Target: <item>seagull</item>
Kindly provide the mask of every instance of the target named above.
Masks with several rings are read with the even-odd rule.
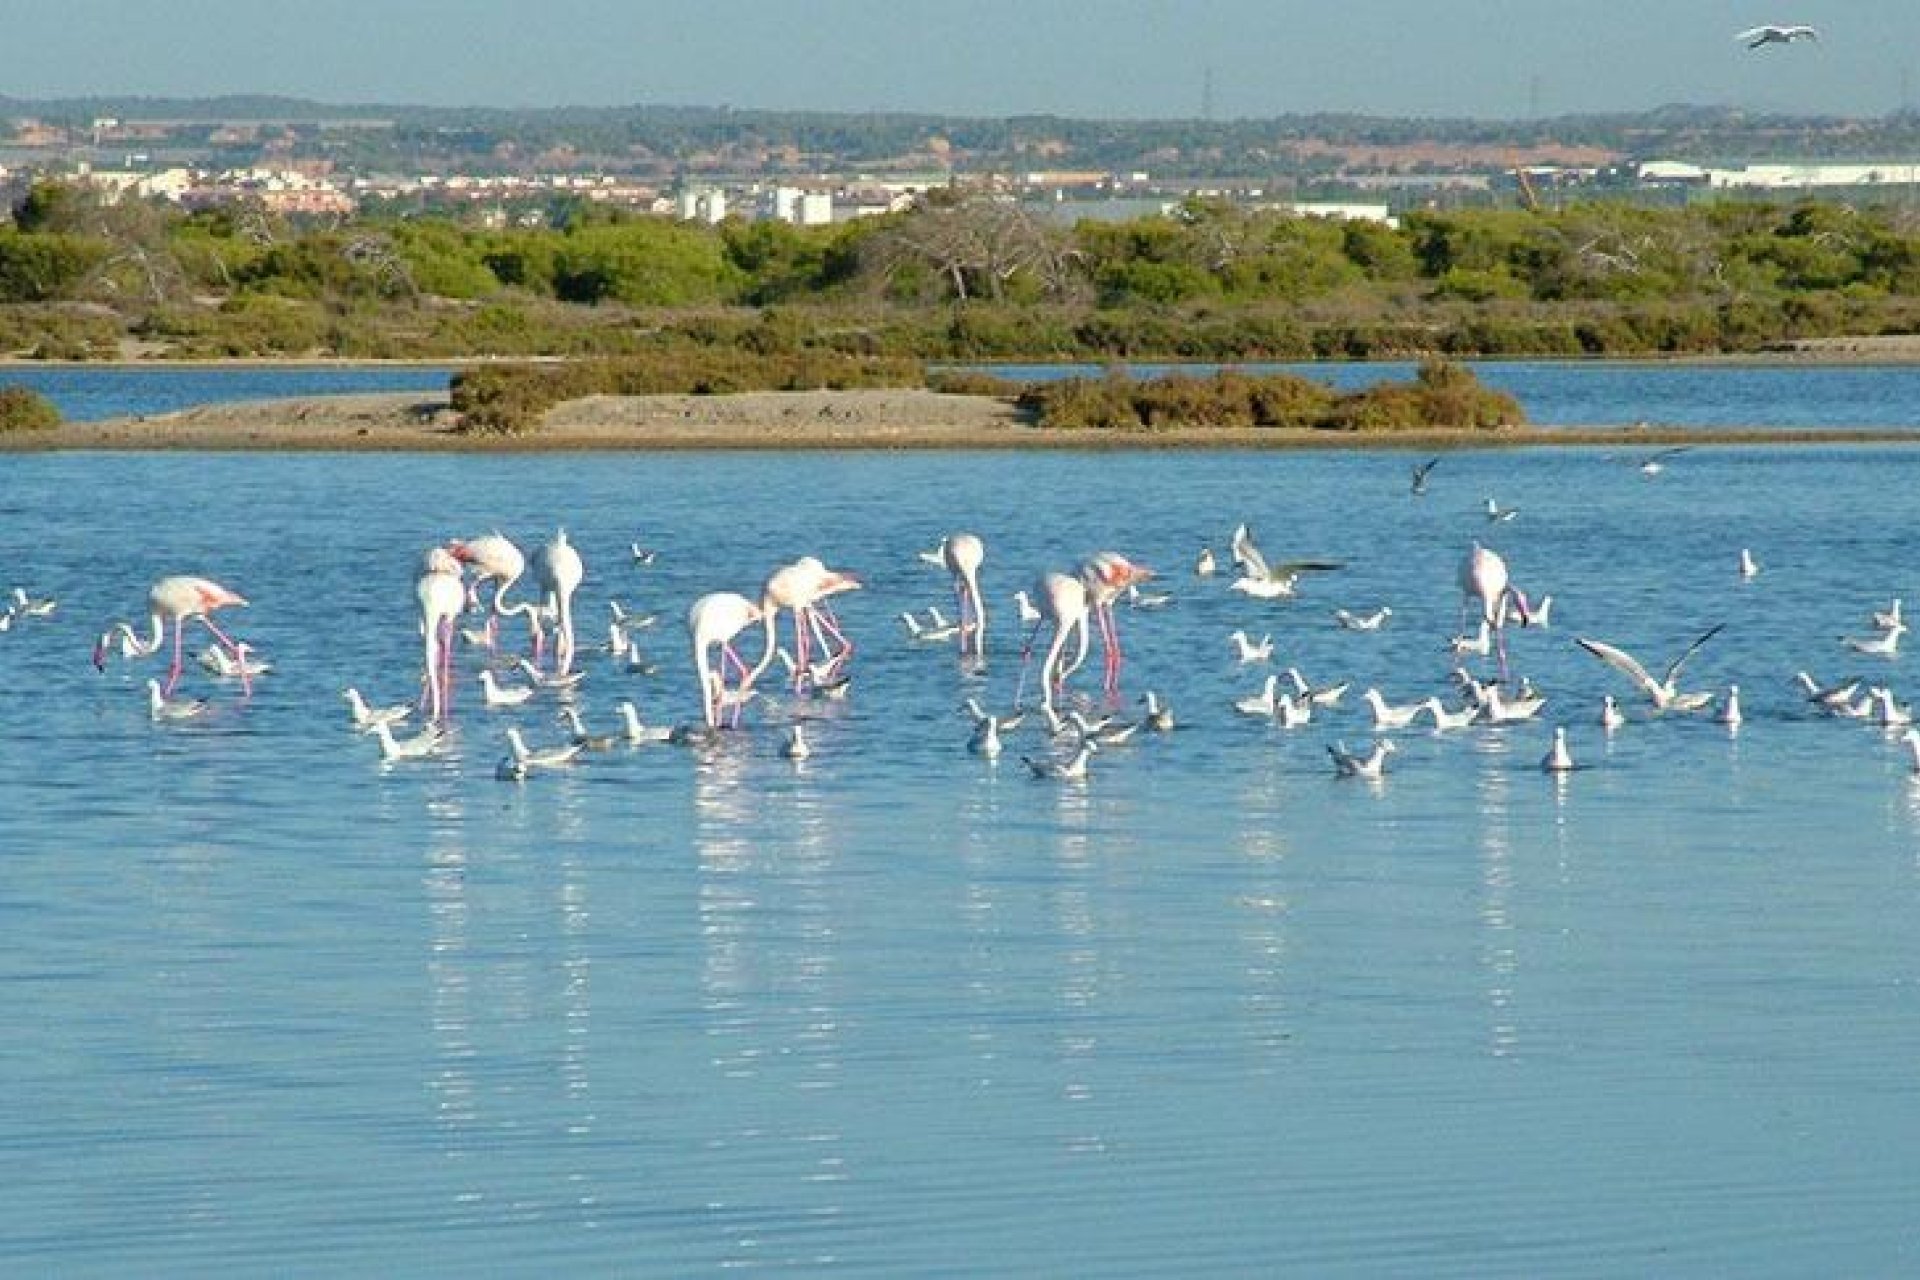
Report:
[[[1423,496],[1427,491],[1429,475],[1440,459],[1436,457],[1422,464],[1415,464],[1412,468],[1411,472],[1410,495],[1415,496]]]
[[[1750,28],[1736,34],[1734,39],[1752,50],[1772,43],[1789,44],[1801,40],[1819,41],[1817,29],[1809,25],[1781,25],[1767,24]]]
[[[1916,777],[1920,777],[1920,731],[1909,729],[1904,738],[1910,754],[1912,771]]]
[[[1306,726],[1312,721],[1313,705],[1310,701],[1295,699],[1292,695],[1282,694],[1276,699],[1273,718],[1280,728],[1290,730]]]
[[[1501,523],[1510,521],[1516,518],[1519,513],[1519,507],[1500,507],[1492,496],[1486,499],[1484,511],[1488,523]]]
[[[996,759],[1001,754],[1002,744],[998,722],[990,715],[978,720],[968,743],[968,750],[989,760]]]
[[[803,761],[811,755],[811,748],[805,738],[802,724],[796,723],[790,726],[779,751],[783,758],[798,762]]]
[[[1242,697],[1235,701],[1234,709],[1241,714],[1256,717],[1271,718],[1276,712],[1276,703],[1275,696],[1279,677],[1270,674],[1266,677],[1261,693]]]
[[[1907,625],[1896,620],[1895,625],[1887,628],[1879,635],[1871,637],[1842,637],[1842,642],[1855,651],[1869,656],[1896,657],[1900,640],[1907,629]]]
[[[1090,742],[1103,749],[1124,744],[1130,740],[1141,727],[1141,722],[1117,722],[1110,715],[1097,722],[1088,721],[1078,709],[1069,711],[1068,717],[1082,740]]]
[[[1612,694],[1603,695],[1600,722],[1603,731],[1610,735],[1626,724],[1626,717],[1620,710]]]
[[[959,624],[946,619],[935,606],[927,610],[928,617],[925,621],[908,612],[901,613],[899,617],[908,634],[910,640],[917,643],[943,643],[959,633]]]
[[[1533,719],[1545,705],[1546,699],[1543,695],[1531,694],[1523,691],[1511,699],[1505,697],[1498,685],[1493,685],[1488,691],[1482,708],[1486,724],[1501,725],[1521,722]]]
[[[22,618],[48,618],[57,610],[58,602],[54,598],[48,597],[37,598],[30,596],[26,589],[16,585],[11,594],[13,603],[10,612]]]
[[[1335,570],[1344,567],[1338,562],[1310,560],[1293,561],[1271,566],[1252,540],[1248,526],[1243,523],[1236,527],[1232,542],[1232,554],[1241,574],[1229,585],[1232,590],[1260,599],[1286,598],[1295,595],[1298,578],[1303,572]]]
[[[1542,760],[1540,766],[1543,771],[1551,773],[1561,773],[1573,770],[1575,765],[1566,743],[1566,731],[1564,726],[1555,726],[1552,746]]]
[[[1332,616],[1341,629],[1360,632],[1374,632],[1379,630],[1392,615],[1392,608],[1383,606],[1372,613],[1364,615],[1357,615],[1345,609],[1334,609]]]
[[[1517,618],[1522,627],[1544,629],[1550,626],[1554,597],[1550,594],[1544,595],[1537,601],[1531,601],[1525,595],[1516,593],[1510,598]]]
[[[644,547],[637,542],[631,542],[630,547],[630,552],[634,565],[642,567],[649,567],[655,563],[657,556],[657,549]]]
[[[1031,627],[1037,625],[1042,619],[1042,614],[1033,604],[1028,594],[1024,589],[1015,593],[1014,597],[1018,610],[1018,615],[1022,625]]]
[[[198,660],[204,669],[221,678],[235,678],[261,676],[273,670],[271,664],[251,657],[252,649],[246,641],[236,643],[234,654],[230,655],[223,649],[217,646],[209,646],[198,655]]]
[[[1886,728],[1910,726],[1913,722],[1912,708],[1896,704],[1891,690],[1883,686],[1875,686],[1869,692],[1869,698],[1873,705],[1875,723]]]
[[[1796,678],[1805,692],[1807,700],[1829,711],[1836,711],[1851,707],[1861,681],[1855,680],[1836,685],[1822,687],[1806,670],[1796,672]]]
[[[1376,731],[1389,731],[1407,728],[1412,724],[1424,708],[1425,703],[1419,703],[1396,706],[1386,703],[1378,688],[1368,687],[1361,696],[1373,713],[1373,726]]]
[[[1142,591],[1137,582],[1129,585],[1126,591],[1126,598],[1130,607],[1139,610],[1153,610],[1163,608],[1172,603],[1174,598],[1172,594],[1167,592],[1150,592]]]
[[[1740,578],[1744,581],[1749,581],[1758,576],[1761,567],[1748,548],[1742,548],[1739,553],[1738,568]]]
[[[1263,635],[1261,641],[1255,644],[1244,630],[1235,630],[1227,638],[1234,647],[1240,664],[1249,664],[1267,662],[1272,658],[1273,646],[1270,634]]]
[[[598,752],[610,750],[626,741],[624,734],[592,734],[587,732],[579,712],[572,705],[561,708],[560,718],[567,725],[571,741],[586,751]]]
[[[1492,653],[1492,639],[1491,624],[1482,617],[1476,637],[1456,636],[1449,641],[1449,652],[1455,655],[1468,655],[1486,657]]]
[[[620,625],[623,630],[628,632],[648,629],[653,627],[660,621],[658,612],[639,613],[629,612],[618,600],[610,600],[608,604],[614,622]]]
[[[932,547],[915,553],[919,561],[935,568],[945,569],[947,540],[943,538]]]
[[[992,720],[1000,732],[1010,732],[1018,728],[1025,718],[1026,711],[1017,711],[1009,715],[996,717],[986,711],[975,697],[969,696],[963,704],[963,708],[970,716],[976,725]]]
[[[1075,781],[1085,779],[1088,773],[1088,762],[1097,748],[1092,740],[1082,740],[1073,755],[1065,761],[1037,759],[1023,756],[1023,760],[1036,779]]]
[[[1203,546],[1194,564],[1193,575],[1201,577],[1212,576],[1218,571],[1214,554],[1210,547]]]
[[[1738,684],[1731,684],[1729,688],[1717,720],[1730,729],[1738,729],[1743,722],[1744,717],[1741,708]]]
[[[1642,474],[1650,478],[1657,476],[1665,469],[1666,460],[1688,451],[1692,447],[1683,445],[1664,449],[1644,457],[1638,461],[1637,465]]]
[[[671,739],[673,731],[670,727],[647,725],[642,722],[637,708],[631,700],[622,700],[615,709],[622,718],[625,741],[630,745],[667,742]]]
[[[1310,686],[1300,671],[1294,667],[1289,667],[1282,674],[1295,686],[1296,696],[1314,706],[1329,707],[1337,705],[1349,687],[1349,681],[1316,688]]]
[[[170,699],[163,692],[158,679],[150,679],[146,682],[148,688],[150,716],[156,722],[181,721],[198,717],[209,710],[210,705],[205,699],[189,698]]]
[[[405,738],[396,739],[389,721],[376,721],[369,730],[379,743],[382,760],[387,762],[423,758],[437,753],[443,744],[446,732],[440,725],[430,725],[421,733]]]
[[[1149,731],[1159,733],[1169,732],[1175,728],[1175,719],[1171,708],[1152,690],[1146,690],[1141,699],[1146,708],[1143,724]]]
[[[522,772],[542,769],[564,767],[574,764],[585,749],[581,743],[573,742],[558,746],[542,748],[536,751],[529,749],[517,726],[508,726],[506,733],[511,752],[511,763]]]
[[[1419,705],[1432,717],[1436,732],[1445,732],[1469,727],[1478,717],[1481,710],[1479,705],[1470,703],[1456,711],[1448,711],[1437,697],[1430,697]]]
[[[525,658],[517,658],[514,663],[535,688],[550,690],[568,690],[574,688],[584,679],[585,673],[578,670],[549,675],[543,673]]]
[[[1723,623],[1712,627],[1691,642],[1667,668],[1662,679],[1656,681],[1634,657],[1613,645],[1583,637],[1575,637],[1579,646],[1628,676],[1651,700],[1656,710],[1683,712],[1699,710],[1712,701],[1711,692],[1679,692],[1676,681],[1681,668],[1694,653],[1723,629]]]
[[[502,686],[498,684],[491,670],[484,669],[478,674],[483,691],[483,704],[490,708],[513,707],[523,705],[533,697],[536,691],[530,686]]]
[[[1376,742],[1368,755],[1359,757],[1350,752],[1343,743],[1330,744],[1327,749],[1334,762],[1337,776],[1359,778],[1372,781],[1380,780],[1384,775],[1386,759],[1397,749],[1391,739],[1381,739]]]
[[[1886,611],[1874,611],[1871,615],[1873,625],[1883,630],[1889,630],[1905,626],[1902,611],[1902,599],[1894,598]]]
[[[408,718],[413,712],[412,705],[402,703],[381,707],[370,707],[356,687],[348,687],[343,692],[343,698],[347,701],[355,728],[362,733],[372,732],[376,724],[396,724]]]

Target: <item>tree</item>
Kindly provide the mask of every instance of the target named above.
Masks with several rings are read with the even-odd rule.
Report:
[[[872,267],[884,283],[901,271],[916,267],[928,269],[943,282],[950,297],[963,301],[977,296],[999,301],[1023,293],[1047,297],[1063,297],[1072,290],[1080,255],[1063,233],[1043,223],[1019,203],[986,194],[944,194],[940,198],[924,200],[866,241]]]

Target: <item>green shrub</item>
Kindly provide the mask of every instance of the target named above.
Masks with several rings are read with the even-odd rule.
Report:
[[[54,429],[62,423],[62,416],[57,408],[43,396],[22,385],[0,385],[0,433]]]

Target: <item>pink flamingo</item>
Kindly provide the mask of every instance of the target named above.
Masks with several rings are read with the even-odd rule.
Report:
[[[808,556],[774,571],[764,583],[760,608],[766,635],[765,651],[751,674],[756,681],[772,661],[776,651],[778,617],[782,610],[792,610],[795,629],[795,688],[799,689],[809,673],[811,641],[817,640],[824,654],[824,670],[837,674],[850,659],[855,649],[823,603],[830,596],[861,588],[862,584],[855,575],[830,569],[816,557]]]
[[[526,566],[525,556],[511,540],[496,532],[469,540],[453,540],[447,548],[457,561],[474,567],[475,572],[470,591],[476,596],[481,585],[490,581],[494,583],[487,623],[487,635],[490,643],[496,635],[498,619],[516,616],[527,616],[537,659],[542,655],[544,633],[535,616],[535,602],[524,600],[508,604],[504,599],[506,594],[524,574]]]
[[[563,676],[571,671],[575,648],[575,639],[570,600],[584,578],[584,565],[578,552],[570,545],[563,529],[556,532],[555,538],[535,553],[533,568],[542,593],[542,603],[552,609],[557,616],[555,646],[555,673]]]
[[[239,647],[211,620],[210,613],[221,608],[248,605],[246,598],[207,578],[181,575],[161,578],[152,585],[148,594],[151,633],[144,639],[137,635],[128,621],[114,622],[97,640],[92,657],[97,669],[104,670],[108,650],[115,637],[120,636],[123,655],[148,657],[161,648],[167,624],[171,623],[173,638],[171,668],[162,692],[171,695],[182,672],[182,651],[184,624],[196,620],[203,624],[232,659],[240,660]],[[250,694],[250,682],[244,661],[239,663],[244,694]]]
[[[1149,568],[1135,564],[1118,552],[1104,551],[1095,554],[1081,566],[1079,575],[1086,588],[1089,604],[1101,631],[1104,673],[1103,690],[1109,697],[1117,693],[1122,656],[1112,604],[1131,587],[1151,579],[1155,572]]]
[[[1469,599],[1479,599],[1482,619],[1491,628],[1495,639],[1502,682],[1508,678],[1508,662],[1503,630],[1510,609],[1516,610],[1516,616],[1524,618],[1529,610],[1525,595],[1512,585],[1504,558],[1475,541],[1461,565],[1459,579],[1462,592],[1462,631],[1464,627],[1466,603]]]
[[[1031,656],[1033,643],[1042,625],[1050,622],[1054,631],[1041,670],[1041,701],[1050,722],[1055,718],[1053,697],[1064,681],[1085,659],[1089,645],[1087,622],[1089,608],[1087,588],[1081,578],[1059,573],[1048,573],[1036,584],[1033,592],[1040,600],[1040,619],[1035,622],[1023,650],[1021,685],[1015,700],[1017,705],[1024,693],[1026,665]],[[1062,656],[1069,638],[1077,635],[1078,646],[1075,656],[1062,666]]]
[[[722,711],[730,700],[733,706],[733,724],[737,726],[742,705],[755,677],[731,643],[742,631],[762,619],[762,607],[736,592],[715,592],[701,597],[690,607],[687,619],[697,678],[702,693],[704,722],[709,729],[719,728]],[[729,667],[740,677],[739,687],[731,696],[726,688],[726,673]],[[716,670],[708,655],[713,648],[721,650],[720,669]]]
[[[444,547],[434,547],[426,554],[423,569],[415,584],[424,644],[424,702],[432,723],[444,723],[451,711],[451,648],[452,630],[466,600],[460,561]]]
[[[987,620],[984,598],[979,588],[978,573],[984,559],[984,544],[979,537],[970,533],[955,533],[944,539],[942,555],[945,566],[952,575],[958,604],[960,653],[964,659],[970,649],[975,657],[983,658]]]

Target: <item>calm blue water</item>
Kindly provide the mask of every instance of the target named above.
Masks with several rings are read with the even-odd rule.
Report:
[[[21,1274],[381,1274],[689,1274],[724,1269],[881,1274],[1899,1274],[1914,1271],[1920,1174],[1920,794],[1895,739],[1804,713],[1791,673],[1872,675],[1911,697],[1910,659],[1853,659],[1835,641],[1896,595],[1920,601],[1911,547],[1920,494],[1906,449],[1700,447],[1653,480],[1597,450],[1449,453],[1414,501],[1401,455],[13,456],[0,497],[5,580],[61,596],[56,617],[0,634],[0,897],[9,1034],[0,1061],[0,1258]],[[661,721],[696,714],[677,617],[703,591],[754,588],[771,566],[811,550],[868,578],[840,612],[861,649],[850,703],[761,708],[717,754],[652,746],[516,785],[492,779],[509,715],[538,743],[558,740],[553,708],[484,712],[463,655],[456,754],[390,769],[345,725],[341,686],[404,699],[418,674],[411,571],[429,540],[498,528],[535,545],[561,520],[588,560],[581,614],[600,622],[609,598],[663,611],[651,680],[590,657],[581,707],[602,730],[622,695]],[[1335,781],[1324,745],[1372,738],[1356,704],[1291,734],[1231,713],[1259,674],[1234,666],[1223,638],[1235,625],[1273,633],[1283,661],[1406,699],[1445,689],[1460,553],[1490,536],[1526,587],[1556,597],[1553,628],[1514,635],[1515,664],[1548,691],[1584,769],[1558,783],[1537,772],[1549,727],[1407,735],[1383,785]],[[1174,606],[1122,615],[1128,691],[1167,694],[1184,727],[1098,758],[1085,785],[1033,782],[1016,757],[1043,745],[1026,729],[996,767],[967,755],[960,699],[1010,700],[1019,664],[1010,592],[1103,546],[1161,566]],[[184,684],[218,704],[203,723],[156,728],[145,715],[140,666],[89,667],[91,637],[165,572],[209,573],[253,600],[227,621],[277,665],[248,702],[194,670]],[[1743,689],[1746,727],[1640,717],[1607,743],[1593,722],[1600,695],[1625,683],[1571,643],[1593,633],[1657,659],[1722,620],[1689,680]],[[902,638],[894,614],[946,600],[944,578],[912,555],[957,526],[986,535],[993,652],[984,678]],[[1293,603],[1254,604],[1186,571],[1244,517],[1271,553],[1345,560]],[[776,757],[780,723],[816,714],[806,765]],[[1395,608],[1378,636],[1335,630],[1330,608]],[[1478,509],[1490,493],[1524,512],[1491,534]],[[1767,566],[1750,585],[1733,572],[1742,545]],[[633,539],[661,549],[655,568],[630,563]]]
[[[1920,365],[1820,366],[1757,363],[1716,365],[1618,362],[1468,361],[1484,383],[1517,396],[1532,423],[1550,426],[1620,425],[1637,422],[1686,427],[1885,428],[1920,426]],[[1404,381],[1414,377],[1416,364],[1388,362],[1355,364],[1287,364],[1247,366],[1263,370],[1284,370],[1319,380],[1347,392],[1388,379]],[[1013,379],[1043,379],[1099,373],[1097,366],[1055,364],[995,366],[994,371]],[[1208,372],[1215,366],[1179,366],[1144,363],[1125,366],[1142,377],[1177,369]]]
[[[449,369],[403,365],[219,366],[144,366],[16,365],[0,366],[0,385],[22,384],[49,398],[70,421],[94,421],[114,417],[171,412],[201,404],[331,394],[447,390]]]

